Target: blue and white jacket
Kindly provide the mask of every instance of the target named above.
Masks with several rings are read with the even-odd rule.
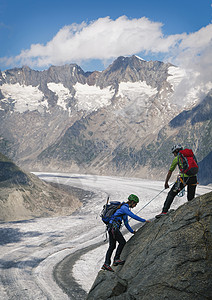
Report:
[[[117,210],[111,218],[109,222],[109,224],[112,224],[114,222],[118,224],[120,229],[120,227],[123,220],[124,222],[124,224],[127,229],[132,233],[134,232],[132,228],[130,226],[128,222],[128,216],[138,221],[142,222],[146,222],[146,220],[142,218],[141,218],[130,211],[129,206],[127,203],[124,203],[121,207],[121,208]]]

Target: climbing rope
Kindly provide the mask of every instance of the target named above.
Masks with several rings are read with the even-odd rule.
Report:
[[[165,190],[165,188],[162,190],[155,196],[147,203],[138,211],[135,213],[137,214],[146,207],[154,200]],[[176,182],[174,182],[169,185],[170,186],[171,186]],[[130,217],[129,220],[131,219]]]

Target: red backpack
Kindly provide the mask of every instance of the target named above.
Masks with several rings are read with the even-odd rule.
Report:
[[[181,173],[185,174],[189,176],[195,176],[198,172],[198,166],[196,158],[192,150],[190,149],[183,149],[185,150],[180,150],[178,154],[178,163]]]

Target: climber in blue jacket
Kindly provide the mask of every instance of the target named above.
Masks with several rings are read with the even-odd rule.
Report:
[[[128,222],[128,216],[138,221],[143,222],[149,222],[149,221],[139,217],[131,212],[130,209],[135,207],[139,201],[139,199],[136,195],[132,194],[128,197],[128,203],[122,202],[116,211],[112,216],[110,219],[107,229],[109,234],[109,247],[106,254],[105,262],[102,267],[103,270],[114,271],[110,266],[111,262],[111,257],[113,252],[116,247],[116,242],[120,243],[119,244],[116,251],[114,259],[113,266],[122,265],[123,265],[125,261],[121,260],[120,257],[122,251],[126,243],[126,241],[121,232],[120,229],[123,220],[125,227],[133,234],[137,233],[130,226]]]

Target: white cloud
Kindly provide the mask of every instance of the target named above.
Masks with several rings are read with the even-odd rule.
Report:
[[[202,60],[204,60],[206,54],[208,60],[210,61],[207,62],[212,62],[212,56],[211,52],[212,48],[212,24],[210,24],[205,27],[202,28],[198,31],[184,36],[182,40],[175,50],[172,54],[176,56],[171,57],[172,61],[174,58],[178,64],[189,65],[192,61],[192,66],[194,63],[197,64]]]
[[[175,46],[169,54],[170,55],[167,60],[187,70],[187,77],[182,81],[178,87],[178,92],[174,93],[176,97],[183,98],[183,95],[185,92],[198,86],[202,86],[208,87],[207,91],[211,88],[212,76],[211,78],[212,70],[212,24],[209,24],[198,31],[184,36],[179,45]],[[204,92],[201,97],[204,98]]]
[[[165,37],[162,32],[162,24],[158,22],[153,22],[144,17],[137,19],[128,19],[125,15],[115,20],[110,19],[109,17],[101,18],[88,24],[84,22],[80,24],[73,24],[64,27],[56,34],[54,38],[45,45],[37,44],[31,45],[30,49],[24,50],[17,56],[9,59],[8,63],[11,63],[12,60],[17,63],[22,64],[26,64],[30,66],[43,67],[53,64],[55,65],[73,62],[79,62],[83,60],[97,59],[104,60],[115,58],[121,55],[130,55],[138,53],[142,51],[155,53],[160,52],[168,52],[170,48],[174,46],[184,35],[173,35]]]
[[[89,23],[84,22],[80,24],[71,24],[60,29],[53,39],[44,45],[40,44],[35,44],[31,45],[30,49],[23,50],[18,56],[7,58],[0,58],[0,61],[9,65],[27,65],[31,67],[40,68],[48,67],[50,65],[61,65],[74,62],[80,64],[84,61],[88,61],[93,59],[97,59],[103,62],[110,61],[121,55],[125,56],[136,54],[148,54],[155,55],[155,60],[157,60],[157,54],[162,53],[166,60],[185,69],[189,70],[190,74],[195,73],[195,79],[186,78],[193,84],[198,80],[208,83],[211,79],[212,69],[212,23],[195,32],[188,34],[187,33],[165,36],[162,31],[163,24],[158,22],[154,22],[145,17],[137,19],[130,19],[125,16],[113,20],[109,17],[101,18]]]

